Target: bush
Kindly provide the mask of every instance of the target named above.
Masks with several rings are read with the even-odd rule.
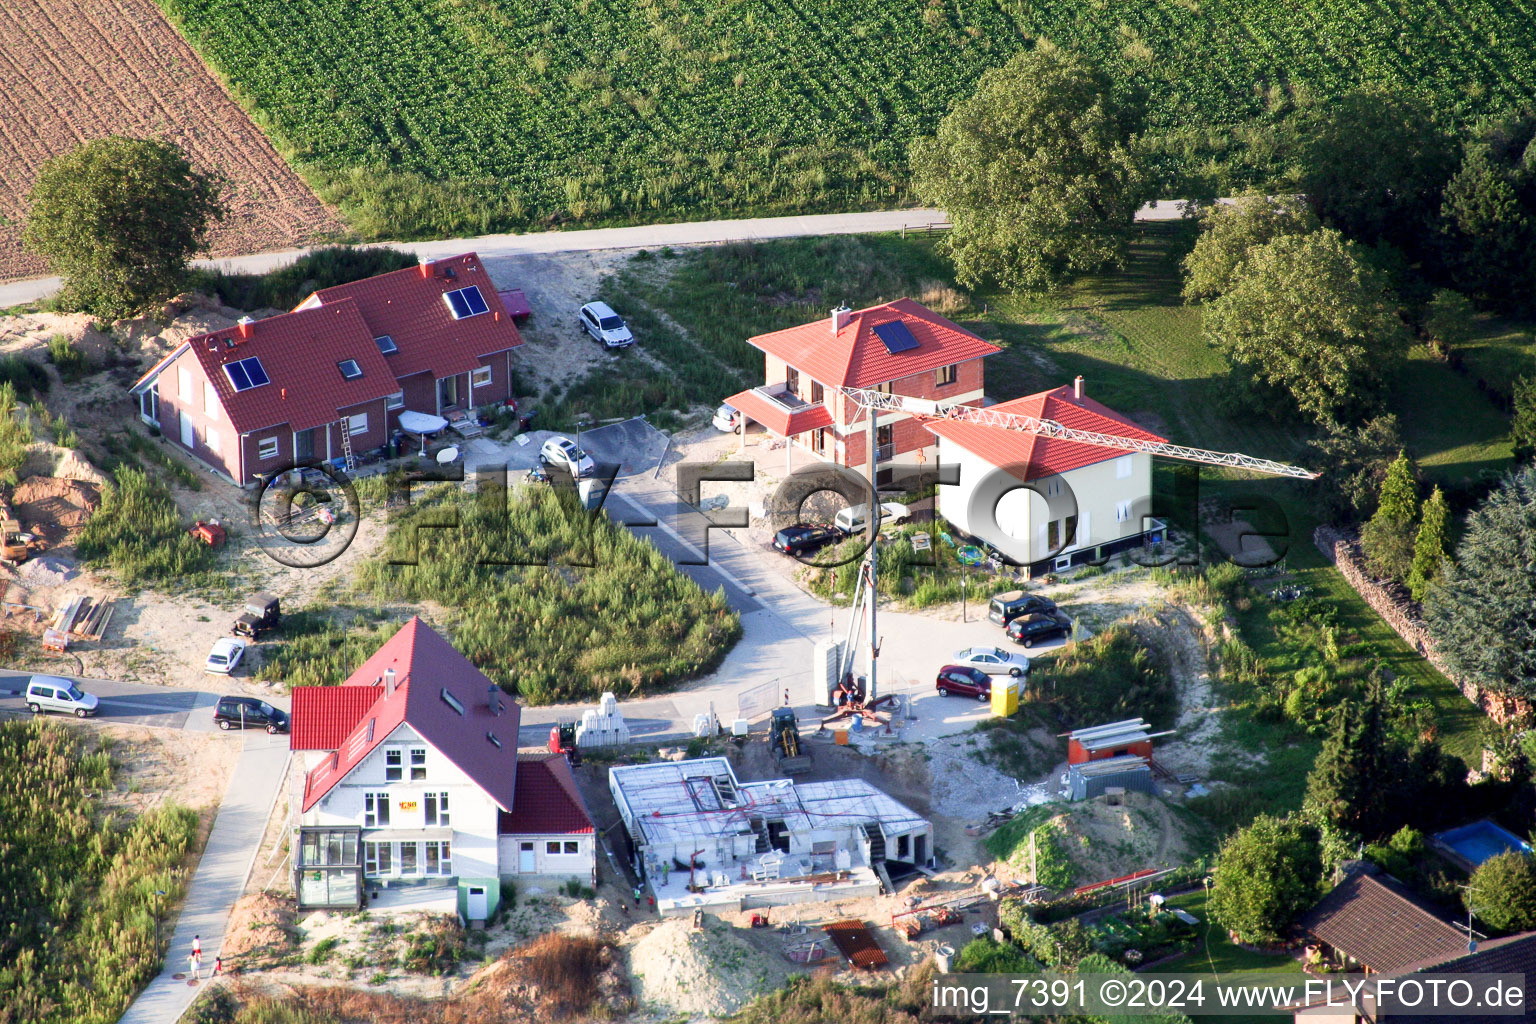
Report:
[[[1529,854],[1512,851],[1489,858],[1474,871],[1470,879],[1471,888],[1464,893],[1464,900],[1477,917],[1493,928],[1503,932],[1525,931],[1536,927],[1536,858]]]
[[[14,390],[15,395],[25,398],[48,392],[51,386],[51,380],[44,368],[31,360],[13,354],[0,356],[0,383],[9,384]]]
[[[609,955],[606,942],[596,936],[549,933],[508,954],[524,984],[538,993],[538,1019],[567,1019],[587,1016],[599,994],[594,981],[606,968]]]
[[[1036,868],[1035,882],[1054,890],[1068,889],[1073,883],[1073,869],[1059,842],[1060,830],[1049,821],[1062,810],[1062,804],[1044,803],[1026,808],[984,840],[984,846],[993,857],[1006,861],[1016,869],[1027,870],[1031,864],[1031,835],[1034,839],[1033,861]]]
[[[73,382],[88,374],[91,368],[83,352],[71,344],[68,338],[60,334],[54,334],[49,339],[48,348],[51,359],[60,374],[61,378],[67,382]]]
[[[960,973],[991,973],[1006,974],[1036,971],[1040,965],[1015,946],[1001,944],[989,937],[973,939],[961,949],[951,970]]]
[[[80,556],[92,565],[110,570],[124,588],[133,589],[153,584],[186,583],[208,569],[214,561],[213,549],[191,538],[168,491],[161,485],[150,480],[142,470],[121,467],[103,491],[101,503],[82,529],[76,546]]]
[[[17,474],[26,457],[28,446],[33,442],[34,438],[28,422],[14,413],[18,397],[15,387],[8,381],[0,382],[0,482],[16,484]]]
[[[1261,814],[1248,826],[1231,835],[1222,846],[1215,871],[1209,905],[1214,918],[1246,942],[1273,943],[1282,940],[1294,918],[1316,900],[1323,869],[1319,829],[1295,817],[1279,818]]]
[[[291,309],[315,291],[418,265],[418,258],[409,252],[386,246],[363,248],[348,246],[331,246],[314,250],[291,263],[263,275],[231,274],[210,270],[197,270],[191,274],[188,288],[217,296],[224,305],[247,310],[266,308]]]
[[[443,914],[423,922],[409,937],[407,947],[401,958],[401,968],[414,973],[438,975],[452,972],[465,955],[464,931],[456,919]]]
[[[1172,674],[1160,655],[1138,637],[1130,627],[1118,624],[1089,639],[1070,646],[1048,662],[1038,661],[1028,679],[1028,697],[1054,708],[1064,728],[1124,718],[1133,713],[1143,716],[1158,729],[1170,726],[1177,713],[1177,690]]]

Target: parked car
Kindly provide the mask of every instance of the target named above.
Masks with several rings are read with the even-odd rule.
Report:
[[[216,641],[205,660],[205,672],[218,674],[231,675],[236,667],[242,660],[247,644],[244,639],[236,637],[225,637]]]
[[[1017,677],[1026,674],[1030,671],[1030,660],[1025,656],[1010,652],[998,647],[977,646],[957,651],[954,657],[954,663],[964,666],[971,666],[991,675],[1006,674]]]
[[[1013,619],[1007,626],[1007,636],[1027,649],[1036,643],[1059,637],[1065,639],[1071,634],[1072,620],[1063,614],[1056,612],[1031,614]]]
[[[717,409],[712,421],[712,425],[721,432],[733,433],[741,431],[743,420],[741,412],[728,404],[722,404]]]
[[[247,600],[240,615],[232,622],[231,631],[235,635],[258,639],[264,634],[278,629],[281,621],[280,599],[270,593],[262,592],[254,595]]]
[[[940,697],[952,694],[975,697],[984,701],[990,699],[991,677],[981,669],[965,665],[946,665],[938,671],[935,686]]]
[[[811,524],[788,527],[777,532],[772,540],[772,546],[783,553],[796,556],[813,552],[827,545],[842,540],[843,534],[834,527],[824,524]]]
[[[581,307],[578,318],[579,325],[590,336],[608,348],[625,348],[633,344],[635,339],[623,319],[614,312],[606,303],[598,301],[587,304]]]
[[[570,439],[562,436],[555,436],[546,441],[540,449],[539,458],[540,462],[546,465],[562,466],[568,469],[574,478],[579,478],[594,471],[594,463],[590,456],[582,450]]]
[[[224,696],[218,700],[213,719],[220,729],[227,730],[234,728],[265,728],[270,735],[288,731],[290,718],[287,713],[257,698],[237,696]]]
[[[847,534],[862,533],[867,527],[868,504],[859,504],[840,510],[834,518],[834,525]],[[910,517],[910,511],[907,506],[896,502],[885,502],[880,505],[880,526],[899,523]]]
[[[29,680],[25,693],[26,705],[34,714],[49,711],[73,714],[77,717],[84,718],[96,713],[100,703],[98,696],[81,691],[75,682],[67,678],[49,675],[32,675]]]
[[[988,615],[989,621],[1001,626],[1007,626],[1012,620],[1021,616],[1042,613],[1054,613],[1057,606],[1052,600],[1035,594],[1029,594],[1021,590],[1015,590],[996,595],[990,601]]]

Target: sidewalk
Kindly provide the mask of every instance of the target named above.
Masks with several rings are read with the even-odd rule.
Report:
[[[121,1019],[122,1024],[174,1024],[204,987],[220,948],[232,905],[239,899],[283,781],[289,752],[287,736],[254,731],[247,733],[243,753],[237,763],[191,883],[167,953],[166,965],[140,994]],[[202,937],[204,981],[193,986],[188,979],[188,960],[194,935]]]

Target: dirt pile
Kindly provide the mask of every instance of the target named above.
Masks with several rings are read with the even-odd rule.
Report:
[[[232,909],[221,952],[226,965],[235,970],[251,970],[276,965],[284,961],[295,948],[294,913],[292,903],[259,892],[239,899]]]
[[[635,995],[644,1008],[699,1018],[728,1016],[759,994],[782,986],[789,972],[787,963],[766,956],[730,926],[707,916],[705,928],[695,931],[689,919],[668,919],[635,944],[630,953],[630,971]]]
[[[634,1005],[621,959],[612,944],[590,934],[578,935],[551,933],[513,951],[473,975],[456,1001],[465,1011],[478,1012],[493,1020],[514,1007],[531,1011],[536,1020],[611,1019],[624,1017]]]
[[[1179,826],[1180,822],[1160,799],[1144,794],[1132,792],[1124,794],[1118,805],[1111,806],[1102,798],[1069,804],[1067,810],[1051,818],[1051,824],[1059,830],[1054,840],[1071,863],[1077,884],[1089,884],[1118,877],[1146,868],[1174,867],[1184,863],[1191,857],[1191,849]]]
[[[100,493],[96,485],[81,480],[34,476],[22,480],[13,491],[11,498],[13,513],[24,529],[43,539],[50,551],[73,546],[80,530],[99,503]]]

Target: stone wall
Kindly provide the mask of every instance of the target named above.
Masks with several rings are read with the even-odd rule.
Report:
[[[1515,720],[1529,720],[1534,707],[1525,700],[1493,693],[1459,677],[1448,665],[1437,649],[1407,592],[1397,585],[1377,581],[1366,568],[1363,555],[1355,538],[1330,526],[1319,526],[1314,532],[1314,543],[1338,569],[1345,579],[1360,595],[1399,635],[1460,689],[1462,693],[1494,721],[1504,725]]]

